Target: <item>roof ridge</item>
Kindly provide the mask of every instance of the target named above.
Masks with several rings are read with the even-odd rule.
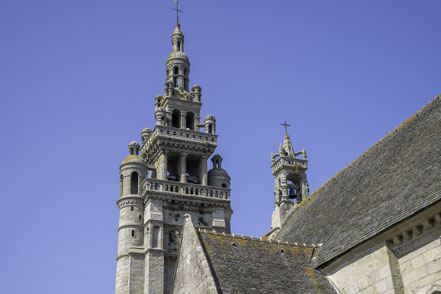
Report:
[[[248,236],[231,234],[228,234],[224,232],[218,232],[214,230],[210,230],[203,228],[198,228],[198,231],[201,232],[219,236],[223,236],[231,238],[240,239],[252,240],[262,242],[275,244],[293,246],[300,247],[317,248],[321,247],[322,244],[309,244],[301,243],[293,242],[295,243],[290,243],[286,241],[275,240],[271,240],[263,238],[256,238]]]
[[[439,94],[421,109],[412,115],[406,120],[383,137],[380,139],[366,150],[352,161],[336,174],[314,191],[310,196],[300,203],[299,207],[291,215],[283,225],[279,231],[276,235],[277,238],[282,231],[284,227],[286,227],[293,219],[297,212],[313,199],[314,199],[318,191],[324,189],[330,182],[334,180],[347,169],[353,167],[354,163],[358,162],[360,158],[364,157],[367,152],[368,152],[376,146],[380,144],[385,140],[389,138],[396,133],[402,128],[412,121],[417,117],[423,112],[424,112],[438,100],[441,101],[441,94]]]

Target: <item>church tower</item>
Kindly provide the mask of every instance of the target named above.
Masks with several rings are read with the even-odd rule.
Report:
[[[116,294],[155,294],[170,293],[180,246],[181,233],[185,214],[190,214],[196,226],[229,233],[232,210],[230,204],[230,176],[221,166],[222,158],[219,154],[212,157],[213,169],[207,172],[207,162],[217,147],[216,120],[214,116],[208,114],[201,123],[201,87],[195,85],[189,90],[190,61],[184,50],[184,36],[178,21],[172,34],[172,53],[167,57],[166,66],[165,93],[154,98],[156,127],[152,130],[145,128],[141,133],[141,147],[136,141],[129,144],[129,156],[123,160],[120,169],[120,197],[117,203],[120,214],[118,233],[118,247],[116,285]]]
[[[272,218],[271,232],[277,232],[277,231],[299,204],[309,196],[309,188],[306,173],[308,166],[307,156],[304,148],[301,152],[295,153],[293,147],[290,137],[286,132],[283,143],[279,147],[279,152],[275,154],[271,153],[271,163],[272,173],[275,179],[274,189],[275,201],[275,207]],[[288,126],[285,121],[285,127]],[[302,158],[298,158],[301,154]]]

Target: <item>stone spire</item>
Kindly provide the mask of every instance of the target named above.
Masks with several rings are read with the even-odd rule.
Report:
[[[190,64],[188,56],[184,52],[184,36],[181,30],[179,22],[177,23],[171,37],[172,41],[172,52],[169,56],[166,63],[166,83],[172,82],[175,89],[177,87],[184,90],[189,91],[189,80]]]
[[[292,146],[291,140],[288,134],[286,134],[284,138],[283,147],[284,151],[286,152],[289,157],[294,158],[295,158],[295,155],[294,150]]]

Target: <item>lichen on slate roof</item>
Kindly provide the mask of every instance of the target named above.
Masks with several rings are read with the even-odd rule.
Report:
[[[403,220],[430,205],[441,200],[441,94],[420,111],[374,145],[309,197],[293,214],[283,226],[276,238],[290,242],[323,243],[318,258],[318,265],[322,265],[360,243],[374,236],[394,224]]]
[[[287,244],[247,237],[228,235],[200,229],[198,233],[203,247],[208,259],[220,293],[269,293],[288,294],[336,293],[327,278],[314,269],[314,258],[319,250],[318,245],[303,245]]]

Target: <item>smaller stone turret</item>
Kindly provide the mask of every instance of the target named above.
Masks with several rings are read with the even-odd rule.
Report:
[[[194,98],[194,102],[199,102],[199,103],[201,102],[201,98],[202,94],[201,91],[201,87],[198,85],[194,85],[191,90],[192,90],[192,93]]]
[[[287,133],[284,138],[283,144],[280,144],[278,154],[271,154],[272,172],[275,179],[274,189],[275,203],[275,208],[272,217],[272,230],[277,230],[285,222],[287,218],[297,207],[299,203],[306,199],[309,195],[309,188],[306,175],[306,171],[308,167],[308,162],[306,159],[306,152],[304,148],[301,152],[295,153],[291,140]],[[302,159],[296,157],[302,154]]]
[[[221,167],[222,162],[223,158],[219,155],[217,154],[213,156],[211,160],[213,164],[213,168],[209,171],[208,172],[208,185],[213,186],[221,187],[225,188],[229,188],[231,179],[227,172]]]
[[[179,22],[177,23],[174,31],[171,36],[172,42],[172,52],[169,56],[166,63],[166,81],[172,81],[174,88],[179,88],[188,91],[189,89],[189,82],[190,64],[188,56],[184,52],[184,36],[181,30]]]
[[[128,279],[134,277],[135,275],[130,276],[130,272],[134,270],[130,268],[129,258],[139,254],[137,247],[142,246],[144,237],[143,218],[143,205],[142,198],[140,194],[140,186],[142,179],[146,178],[147,168],[145,161],[139,155],[140,146],[137,142],[133,141],[128,146],[129,152],[129,156],[124,159],[120,167],[120,197],[117,203],[120,215],[119,219],[118,238],[118,247],[117,266],[116,285],[117,293],[128,293],[127,285],[131,283]],[[139,271],[138,275],[143,274]]]
[[[215,134],[216,132],[216,120],[214,116],[212,115],[207,115],[204,122],[205,132],[206,133],[211,134]]]
[[[141,133],[142,143],[142,145],[144,145],[150,137],[152,133],[152,130],[149,128],[144,128]]]

